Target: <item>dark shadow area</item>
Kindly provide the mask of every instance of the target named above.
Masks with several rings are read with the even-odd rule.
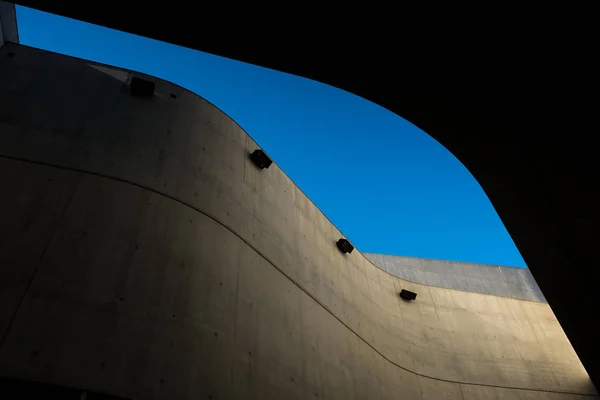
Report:
[[[83,399],[90,400],[126,400],[125,398],[63,386],[55,385],[32,381],[0,377],[0,389],[4,395],[11,399],[18,400],[42,399],[49,398],[64,400],[79,400]]]

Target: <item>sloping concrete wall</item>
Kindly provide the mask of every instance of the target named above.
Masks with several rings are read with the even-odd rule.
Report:
[[[378,267],[397,277],[413,282],[433,286],[454,289],[531,301],[547,302],[531,273],[528,269],[502,266],[419,258],[368,253],[362,254]]]
[[[0,282],[11,291],[3,291],[0,313],[0,375],[78,387],[133,398],[187,398],[472,399],[579,399],[597,395],[595,389],[547,304],[446,289],[408,282],[380,270],[357,251],[343,256],[334,245],[341,234],[276,165],[260,171],[249,162],[247,154],[258,147],[235,122],[202,98],[158,79],[154,99],[133,98],[127,88],[132,73],[20,46],[6,45],[0,52],[0,177],[2,230]],[[402,287],[418,292],[417,302],[404,302],[396,295]],[[9,49],[17,54],[11,59],[1,57]]]
[[[0,48],[6,42],[19,43],[19,39],[17,25],[16,13],[14,4],[2,1],[0,1]]]

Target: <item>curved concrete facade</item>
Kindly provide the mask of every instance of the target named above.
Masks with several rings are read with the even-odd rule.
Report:
[[[528,269],[502,266],[430,259],[369,253],[362,253],[366,258],[380,268],[395,276],[409,281],[426,285],[492,295],[539,302],[547,302],[531,273]]]
[[[276,165],[260,171],[248,160],[248,153],[258,147],[238,125],[204,99],[159,79],[153,99],[132,98],[128,90],[132,73],[9,43],[0,50],[0,210],[3,223],[0,233],[0,375],[98,391],[129,398],[220,399],[240,398],[413,399],[580,399],[597,396],[592,383],[547,304],[434,287],[405,281],[380,270],[358,251],[343,256],[334,245],[341,234]],[[416,302],[403,302],[397,294],[404,287],[419,294]],[[3,56],[8,50],[16,54],[11,59]]]

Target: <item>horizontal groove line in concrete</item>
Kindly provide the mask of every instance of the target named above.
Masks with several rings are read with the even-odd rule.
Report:
[[[515,390],[520,390],[533,392],[550,393],[574,395],[585,396],[593,398],[600,398],[600,396],[592,394],[552,390],[533,389],[524,387],[495,385],[472,382],[450,380],[427,375],[413,371],[393,361],[376,348],[349,326],[318,299],[303,288],[303,286],[272,262],[268,257],[249,243],[236,231],[220,221],[212,215],[174,196],[159,191],[141,184],[117,177],[101,173],[87,171],[76,168],[57,165],[23,158],[4,155],[0,154],[0,158],[21,162],[25,162],[53,168],[62,169],[112,180],[137,187],[160,195],[202,214],[233,234],[272,266],[285,277],[326,311],[334,318],[359,339],[388,362],[396,367],[418,376],[443,382],[454,383],[461,385],[465,385]]]

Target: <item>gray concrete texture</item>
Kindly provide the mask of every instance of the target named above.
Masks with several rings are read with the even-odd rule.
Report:
[[[388,255],[369,253],[362,253],[366,258],[380,268],[395,276],[412,282],[444,288],[461,290],[531,301],[547,302],[531,273],[528,269],[502,266],[440,260]]]
[[[127,87],[133,73],[8,43],[0,51],[0,216],[2,222],[0,236],[0,375],[77,387],[137,399],[245,398],[334,399],[580,399],[598,395],[548,304],[429,286],[397,278],[376,267],[357,250],[343,256],[334,245],[341,234],[275,163],[267,170],[256,169],[246,156],[258,146],[237,124],[203,98],[160,79],[153,99],[132,98]],[[418,293],[416,302],[403,302],[397,294],[403,287]],[[15,58],[2,57],[6,51],[16,52]]]
[[[18,34],[16,12],[14,4],[2,1],[0,1],[0,48],[6,42],[19,43],[19,38]]]

